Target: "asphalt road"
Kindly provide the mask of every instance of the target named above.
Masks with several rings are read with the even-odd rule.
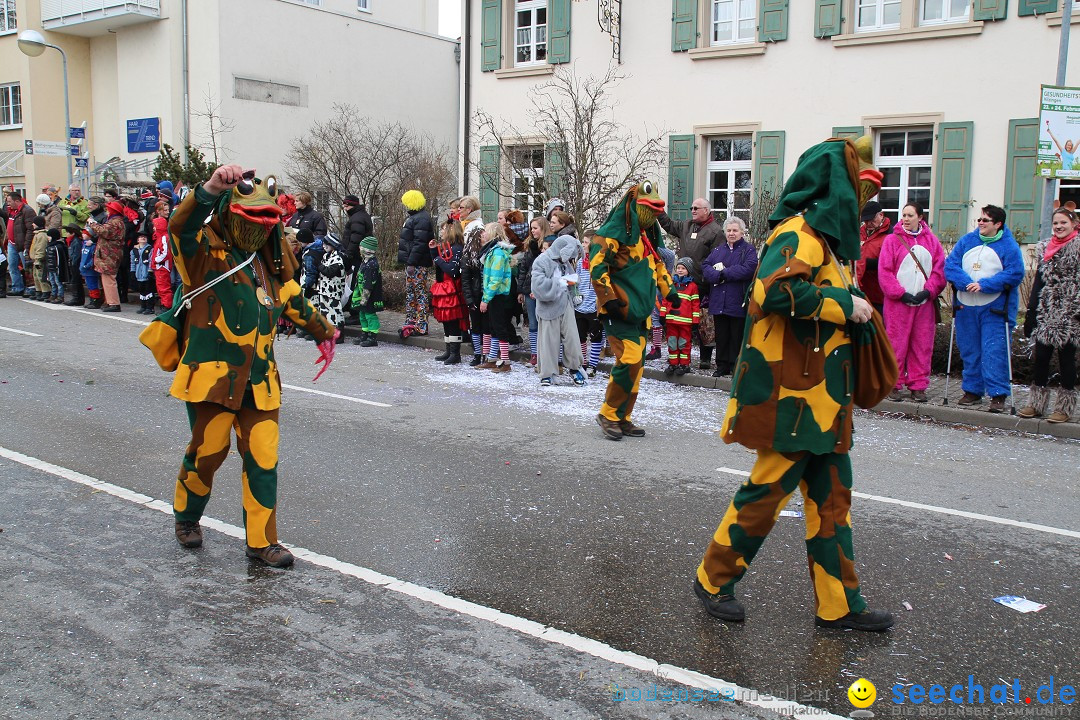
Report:
[[[892,632],[870,635],[815,630],[800,519],[782,517],[738,591],[748,610],[744,626],[727,626],[706,616],[689,590],[696,564],[753,454],[716,437],[726,394],[644,381],[636,421],[650,432],[644,440],[604,441],[593,419],[604,389],[601,377],[581,389],[564,382],[546,390],[520,364],[503,376],[435,364],[430,351],[387,345],[372,349],[341,345],[333,367],[313,386],[313,345],[289,338],[276,347],[285,383],[278,523],[285,542],[656,660],[843,715],[853,711],[845,690],[861,676],[878,686],[877,715],[900,710],[890,702],[893,685],[1021,682],[1022,695],[1049,681],[1077,685],[1079,527],[1078,444],[993,431],[974,432],[860,413],[854,454],[856,492],[899,503],[857,496],[853,509],[857,568],[869,603],[898,615]],[[119,662],[129,678],[143,671],[174,687],[186,677],[194,691],[302,690],[317,699],[359,677],[382,681],[363,659],[382,661],[421,687],[439,686],[413,714],[366,694],[356,706],[327,703],[310,717],[637,717],[630,712],[717,717],[735,708],[686,703],[667,708],[611,702],[611,684],[646,682],[648,678],[560,648],[527,647],[518,666],[499,665],[503,652],[481,646],[492,629],[463,618],[442,650],[454,660],[453,674],[496,688],[524,686],[533,705],[514,706],[500,690],[482,701],[443,682],[448,672],[417,661],[424,643],[416,627],[453,620],[382,598],[368,586],[303,562],[287,574],[250,570],[235,539],[211,532],[201,554],[176,548],[167,516],[87,492],[0,458],[1,608],[17,608],[0,637],[28,637],[29,647],[46,647],[55,674],[70,664],[63,620],[69,602],[93,615],[95,594],[122,596],[135,634],[165,644],[190,623],[195,640],[183,639],[174,658],[146,665],[136,639]],[[0,446],[169,502],[187,427],[182,404],[166,395],[169,381],[136,340],[142,316],[82,312],[9,299],[0,303],[0,406],[5,428]],[[252,617],[302,602],[304,595],[338,597],[333,607],[307,608],[294,684],[291,650],[261,664],[250,660],[253,642],[222,643],[216,634],[269,632]],[[11,708],[13,681],[56,693],[56,713],[85,695],[77,683],[49,682],[18,663],[0,671],[0,699]],[[233,454],[220,471],[209,515],[240,525],[239,462]],[[396,655],[377,643],[352,657],[350,637],[371,633],[370,614],[393,625]],[[1048,607],[1026,615],[991,601],[1001,595],[1025,596]],[[591,664],[564,706],[553,700],[580,672],[559,653]],[[243,591],[249,572],[265,592],[252,602]],[[153,715],[177,692],[159,694],[143,715]],[[208,633],[221,656],[198,652]],[[219,619],[190,608],[230,607]],[[386,696],[400,699],[401,686],[390,684]],[[534,642],[499,634],[498,643]],[[241,666],[248,683],[231,683]],[[43,562],[50,572],[28,571]]]

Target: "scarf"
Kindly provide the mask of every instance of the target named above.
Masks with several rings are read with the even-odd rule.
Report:
[[[917,238],[921,233],[924,226],[921,221],[916,231],[910,231],[900,223],[899,226],[906,234],[913,238]]]
[[[698,225],[699,230],[703,228],[714,221],[714,215],[710,212],[705,220]]]
[[[1061,249],[1080,234],[1080,231],[1074,229],[1073,232],[1063,239],[1059,240],[1056,236],[1052,236],[1046,248],[1043,258],[1044,262],[1048,261]]]
[[[1003,235],[1004,228],[998,231],[996,235],[990,237],[984,236],[980,234],[980,239],[983,244],[988,245],[1001,239]]]
[[[14,243],[14,218],[21,213],[26,204],[24,201],[20,202],[19,206],[9,212],[9,216],[7,221],[5,242],[3,244],[4,246],[8,242]]]

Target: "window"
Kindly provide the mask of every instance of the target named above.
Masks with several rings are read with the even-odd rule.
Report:
[[[861,32],[899,28],[901,15],[901,0],[856,0],[856,31]]]
[[[547,0],[517,0],[515,6],[515,66],[519,67],[544,63],[547,59]]]
[[[898,221],[900,211],[907,202],[917,202],[929,217],[931,174],[933,155],[933,131],[928,129],[882,131],[878,133],[876,166],[883,174],[882,186],[876,200],[881,203],[883,212],[894,222]]]
[[[370,12],[370,0],[357,0],[357,10],[363,12]]]
[[[21,88],[18,82],[9,84],[0,85],[0,128],[15,128],[22,127]]]
[[[752,181],[752,140],[750,136],[712,137],[708,145],[707,180],[707,197],[717,220],[723,223],[731,214],[740,217],[749,224],[750,218],[750,204]]]
[[[512,152],[513,166],[513,207],[522,210],[528,222],[534,217],[542,214],[547,195],[544,185],[544,146],[527,146],[515,148]]]
[[[17,31],[16,16],[16,0],[0,0],[0,33],[8,33]]]
[[[921,0],[920,24],[924,25],[954,22],[963,22],[968,20],[971,4],[971,0]]]
[[[711,46],[743,42],[750,42],[756,40],[756,12],[757,0],[711,0],[712,9],[711,22]]]

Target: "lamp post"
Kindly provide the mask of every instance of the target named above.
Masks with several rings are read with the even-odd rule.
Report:
[[[21,52],[30,57],[37,57],[43,54],[46,48],[51,48],[60,52],[62,59],[64,91],[65,124],[64,133],[65,153],[69,188],[73,183],[73,174],[71,162],[70,143],[70,120],[67,63],[66,53],[61,47],[46,42],[44,36],[36,30],[29,29],[22,32],[18,35],[17,43]]]

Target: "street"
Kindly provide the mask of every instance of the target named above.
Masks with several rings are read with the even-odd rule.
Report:
[[[606,442],[593,420],[607,380],[600,375],[579,389],[565,375],[547,389],[520,362],[505,376],[435,363],[431,351],[384,343],[375,349],[341,345],[331,369],[313,386],[315,346],[294,338],[277,341],[283,383],[278,524],[282,542],[325,557],[281,572],[250,565],[229,529],[242,526],[237,455],[229,454],[206,512],[226,525],[208,529],[205,547],[192,553],[176,546],[167,509],[188,430],[184,406],[167,394],[171,379],[135,339],[147,321],[128,310],[114,316],[8,298],[0,302],[0,449],[0,644],[0,718],[205,716],[514,718],[537,717],[775,717],[759,703],[614,701],[613,688],[685,687],[625,664],[635,656],[739,686],[741,700],[770,695],[845,716],[853,710],[846,688],[862,676],[877,685],[876,715],[917,711],[893,704],[893,686],[1019,683],[1025,690],[1080,682],[1076,591],[1080,576],[1080,495],[1077,442],[991,430],[974,431],[860,412],[856,415],[854,527],[856,562],[866,600],[898,618],[888,634],[815,630],[801,517],[782,517],[737,591],[748,610],[744,625],[726,625],[707,616],[690,590],[697,562],[755,455],[717,437],[728,394],[645,379],[634,418],[648,437]],[[610,646],[612,660],[572,649],[579,640],[536,638],[522,621],[493,622],[441,604],[444,595]],[[78,474],[162,502],[136,502],[70,478]],[[1002,595],[1024,596],[1047,607],[1025,614],[992,601]],[[334,563],[386,575],[373,585]]]

